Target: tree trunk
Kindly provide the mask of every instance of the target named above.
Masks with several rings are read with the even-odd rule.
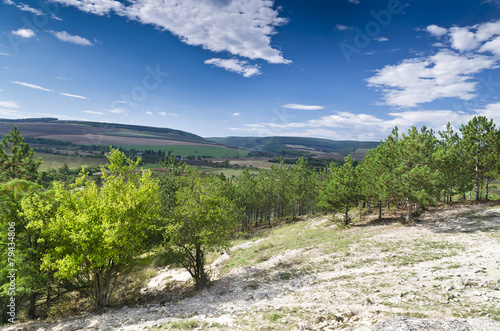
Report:
[[[36,305],[37,293],[34,291],[32,291],[29,296],[29,302],[28,317],[31,318],[36,318]]]
[[[409,200],[407,198],[407,210],[406,219],[406,223],[410,223],[409,222],[411,218],[411,204]]]
[[[488,200],[489,190],[489,180],[487,177],[486,181],[485,196],[485,200]]]
[[[478,166],[476,163],[475,171],[475,175],[476,193],[476,201],[480,201],[480,193],[479,176],[479,171]]]
[[[378,202],[379,210],[379,214],[378,218],[379,220],[382,219],[382,201],[380,201]]]
[[[346,227],[349,223],[348,210],[348,204],[346,204],[345,211],[345,215],[344,224]]]
[[[205,288],[208,284],[208,278],[205,271],[204,266],[205,261],[203,252],[200,244],[196,244],[196,251],[195,272],[195,280],[196,288],[197,290],[201,290]]]

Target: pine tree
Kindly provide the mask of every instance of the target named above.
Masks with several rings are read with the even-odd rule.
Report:
[[[24,142],[24,138],[20,134],[20,133],[15,126],[13,131],[9,129],[9,134],[3,138],[0,148],[0,182],[4,182],[15,178],[28,180],[32,180],[36,179],[38,169],[41,163],[41,157],[36,162],[33,158],[34,153],[32,148],[30,148],[28,144]]]

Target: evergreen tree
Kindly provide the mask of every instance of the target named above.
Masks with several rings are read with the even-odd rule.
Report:
[[[15,126],[13,131],[9,129],[9,134],[3,138],[0,147],[0,181],[6,181],[17,178],[19,179],[34,180],[37,176],[37,171],[42,161],[41,161],[40,157],[36,162],[33,158],[34,153],[32,148],[30,148],[28,144],[24,142],[24,138],[20,134],[20,133]]]
[[[500,142],[498,137],[499,135],[492,120],[488,120],[485,116],[476,116],[465,125],[462,125],[460,129],[463,136],[460,146],[465,153],[465,163],[469,173],[473,179],[475,184],[476,201],[480,201],[480,188],[483,183],[493,176],[498,169],[498,164],[500,160],[499,146]]]

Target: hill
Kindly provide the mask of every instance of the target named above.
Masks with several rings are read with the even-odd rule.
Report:
[[[354,157],[363,157],[369,149],[377,147],[380,143],[376,142],[342,141],[336,141],[327,139],[296,137],[283,137],[279,136],[267,137],[236,137],[212,137],[206,139],[219,143],[255,151],[266,152],[288,155],[310,154],[314,154],[318,156],[325,155],[333,155],[346,156],[354,153]]]
[[[135,304],[129,300],[126,307],[109,308],[102,312],[81,312],[76,316],[56,321],[34,322],[7,327],[6,330],[76,330],[85,329],[108,330],[180,330],[191,329],[220,330],[342,330],[368,331],[389,330],[500,330],[500,293],[498,264],[500,260],[500,208],[498,202],[480,205],[456,204],[450,208],[429,210],[421,215],[413,225],[400,225],[388,212],[383,222],[375,220],[376,214],[365,215],[365,220],[346,228],[338,226],[325,216],[316,216],[259,230],[253,237],[239,240],[224,254],[213,257],[212,270],[215,278],[211,287],[199,292],[193,292],[189,274],[181,269],[158,269],[153,265],[143,268],[119,286],[134,285],[141,293]],[[127,295],[122,291],[116,300],[124,300]]]
[[[216,144],[194,134],[179,130],[174,129],[122,124],[82,121],[63,121],[52,118],[44,118],[40,119],[6,120],[0,119],[0,135],[3,136],[15,125],[24,137],[37,138],[42,138],[37,143],[42,143],[44,139],[50,139],[84,145],[156,145],[179,144],[201,144],[216,145]]]
[[[29,145],[34,148],[37,157],[43,157],[42,170],[55,169],[65,164],[72,168],[79,168],[83,164],[104,164],[106,160],[103,153],[109,150],[109,146],[119,147],[126,151],[129,156],[141,155],[145,163],[157,164],[171,149],[175,154],[183,157],[224,158],[235,158],[247,156],[247,152],[238,148],[231,148],[203,138],[197,135],[184,131],[167,128],[109,123],[82,121],[63,121],[56,118],[29,118],[31,119],[12,120],[0,119],[0,137],[4,136],[16,126]]]

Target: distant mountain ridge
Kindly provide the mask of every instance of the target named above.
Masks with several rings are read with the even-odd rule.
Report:
[[[336,153],[346,156],[360,149],[367,150],[377,147],[381,143],[377,142],[349,141],[336,141],[327,139],[299,137],[274,136],[270,137],[241,137],[232,136],[228,137],[211,137],[206,139],[222,144],[242,148],[255,151],[269,152],[281,154],[284,151],[294,150],[315,153],[313,152]]]

